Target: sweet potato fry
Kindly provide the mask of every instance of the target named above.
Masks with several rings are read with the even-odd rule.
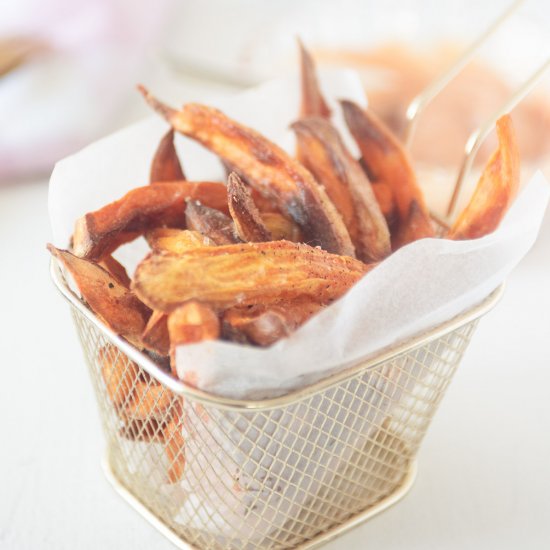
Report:
[[[174,130],[170,129],[161,140],[153,158],[150,173],[150,183],[153,184],[161,182],[167,182],[182,181],[186,179],[178,157],[174,144]]]
[[[373,182],[371,186],[377,201],[389,227],[393,225],[396,216],[395,205],[391,189],[385,182]]]
[[[324,99],[321,93],[316,73],[315,63],[312,57],[299,39],[298,41],[300,56],[301,84],[301,107],[300,112],[302,117],[317,116],[329,119],[331,115],[331,111]]]
[[[394,240],[394,248],[401,246],[417,239],[434,236],[434,229],[420,189],[417,183],[415,175],[405,150],[388,128],[369,110],[364,110],[351,101],[342,101],[343,112],[348,126],[360,149],[364,163],[370,176],[373,181],[383,182],[391,188],[397,211],[397,234]]]
[[[191,298],[207,302],[214,307],[225,308],[235,305],[271,304],[291,301],[298,298],[308,299],[325,304],[341,296],[372,267],[352,258],[328,253],[318,248],[282,241],[251,243],[194,249],[182,255],[167,253],[152,253],[138,265],[132,287],[140,298],[152,308],[170,312]]]
[[[150,309],[137,298],[134,293],[125,287],[102,267],[91,261],[80,258],[67,251],[56,248],[49,243],[48,248],[52,255],[58,259],[71,274],[83,298],[94,312],[107,326],[140,349],[143,348],[141,336],[151,313]]]
[[[185,442],[182,433],[182,420],[183,414],[181,411],[181,404],[177,404],[175,408],[178,412],[173,415],[170,421],[166,426],[164,430],[164,438],[165,444],[164,449],[169,462],[168,471],[169,483],[176,483],[181,480],[184,471],[185,463]]]
[[[287,240],[293,242],[303,242],[303,237],[300,228],[292,221],[282,215],[283,214],[272,212],[262,212],[261,217],[264,224],[270,233],[273,240]]]
[[[170,343],[167,324],[167,316],[164,312],[154,311],[148,321],[141,338],[146,348],[162,356],[167,356],[169,353]]]
[[[449,233],[448,238],[457,240],[478,238],[490,233],[497,228],[516,195],[519,187],[520,175],[520,166],[518,146],[510,117],[506,115],[498,119],[496,127],[499,143],[498,148],[488,162],[479,180],[472,198],[455,222]]]
[[[151,248],[155,251],[163,251],[172,252],[180,254],[185,252],[191,249],[203,246],[212,246],[215,244],[212,240],[196,231],[170,228],[156,228],[146,233],[145,238]]]
[[[169,389],[165,388],[159,383],[151,379],[147,381],[138,381],[134,388],[132,399],[127,405],[124,410],[124,414],[128,419],[135,420],[146,420],[153,418],[158,421],[162,421],[166,416],[166,414],[172,402],[172,395]]]
[[[238,242],[235,232],[235,227],[232,219],[218,210],[203,205],[195,201],[189,201],[186,208],[185,217],[187,226],[190,230],[195,231],[203,235],[218,245],[232,244]]]
[[[128,275],[124,266],[117,261],[113,256],[107,255],[98,263],[112,275],[124,286],[129,289],[131,281]]]
[[[135,385],[139,378],[139,367],[133,361],[129,361],[117,348],[110,344],[107,344],[100,349],[98,356],[98,361],[101,367],[101,374],[111,403],[117,407],[125,406],[130,400]]]
[[[322,308],[322,305],[311,301],[300,301],[288,304],[265,306],[260,305],[245,307],[237,306],[229,309],[224,313],[222,324],[224,338],[243,343],[250,343],[262,346],[268,346],[287,336]]]
[[[212,340],[217,339],[220,335],[220,323],[217,314],[208,305],[192,300],[176,308],[168,317],[168,328],[170,340],[170,352],[172,373],[177,376],[175,364],[175,348],[179,345],[195,343],[207,340]]]
[[[318,245],[330,252],[354,257],[354,248],[346,228],[334,206],[323,189],[315,180],[309,171],[280,148],[257,132],[232,120],[216,109],[197,104],[186,104],[181,111],[175,110],[159,101],[143,88],[140,90],[150,105],[178,131],[196,140],[218,155],[249,183],[264,195],[273,199],[282,212],[290,216],[301,228],[307,242],[313,245]]]
[[[247,186],[243,182],[235,172],[229,175],[227,184],[228,202],[229,210],[234,223],[235,232],[242,241],[247,242],[262,242],[272,240],[272,236],[263,221],[260,213],[253,201]]]
[[[266,213],[274,213],[281,214],[280,210],[276,203],[268,197],[266,197],[259,192],[255,187],[248,186],[252,199],[260,212],[263,214]],[[248,185],[244,179],[243,179],[239,173],[239,177]]]
[[[299,120],[292,125],[297,137],[302,162],[325,188],[329,197],[341,215],[356,249],[357,257],[365,261],[378,261],[391,253],[390,235],[386,222],[374,195],[370,182],[359,164],[347,150],[337,131],[328,120],[317,117],[310,117]]]
[[[88,259],[99,259],[110,253],[123,243],[130,241],[146,231],[155,227],[185,227],[184,211],[187,199],[193,199],[224,212],[228,212],[226,187],[222,184],[210,182],[177,182],[175,183],[162,183],[134,189],[118,200],[77,220],[73,237],[73,247],[76,255]]]

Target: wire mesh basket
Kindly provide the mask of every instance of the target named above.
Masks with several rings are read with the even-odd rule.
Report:
[[[207,549],[313,548],[393,504],[406,493],[414,478],[416,454],[427,429],[480,319],[500,298],[500,289],[469,311],[377,357],[369,359],[313,385],[278,398],[259,401],[234,400],[209,395],[171,377],[167,371],[105,327],[68,287],[58,267],[52,262],[52,276],[59,290],[69,301],[94,386],[107,446],[106,469],[109,479],[126,499],[179,547]]]

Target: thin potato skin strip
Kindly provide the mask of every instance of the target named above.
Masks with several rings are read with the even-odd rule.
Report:
[[[181,111],[174,110],[153,97],[146,89],[140,88],[148,103],[179,132],[194,139],[218,155],[237,172],[243,176],[249,184],[274,200],[281,211],[291,217],[302,229],[304,237],[309,244],[321,246],[325,251],[354,257],[354,248],[346,228],[340,216],[323,189],[315,180],[308,170],[279,147],[257,132],[232,120],[216,109],[197,104],[186,104]]]
[[[247,187],[236,173],[231,173],[228,178],[227,187],[229,210],[234,223],[236,233],[241,240],[245,242],[261,242],[273,240],[271,234],[265,225]]]
[[[329,119],[331,115],[331,111],[322,95],[318,81],[314,59],[298,38],[300,58],[301,88],[301,106],[300,111],[301,117],[317,116]]]
[[[184,227],[185,221],[184,212],[187,200],[192,199],[227,213],[227,193],[224,184],[211,182],[171,182],[147,186],[134,189],[119,199],[94,212],[88,214],[77,220],[73,237],[73,247],[76,255],[88,259],[97,260],[110,253],[121,244],[132,240],[146,231],[155,227]]]
[[[372,267],[350,257],[334,255],[317,248],[285,241],[263,242],[194,249],[182,255],[166,253],[152,253],[137,266],[132,287],[138,296],[152,308],[170,312],[186,301],[193,299],[208,303],[214,307],[224,309],[233,305],[266,304],[288,302],[298,298],[306,298],[321,303],[328,303],[340,297]]]
[[[83,298],[98,317],[115,332],[140,349],[144,348],[140,337],[151,314],[150,309],[140,301],[132,291],[125,287],[114,277],[103,268],[95,263],[78,257],[65,250],[58,249],[49,243],[48,248],[52,255],[60,261],[71,274]]]
[[[182,181],[186,179],[174,145],[174,130],[170,129],[161,140],[153,158],[150,171],[150,183],[155,184],[161,182],[165,182]]]
[[[168,473],[168,478],[170,483],[177,483],[183,476],[186,459],[185,458],[185,441],[182,434],[182,421],[183,413],[181,412],[182,406],[178,402],[175,407],[175,411],[170,421],[163,430],[164,440],[164,449],[169,462]]]
[[[232,244],[240,241],[235,234],[235,228],[232,219],[216,209],[210,208],[195,201],[188,201],[185,213],[186,224],[189,229],[199,233],[211,240],[218,245]]]
[[[488,162],[479,180],[471,200],[459,216],[448,234],[448,238],[458,240],[478,238],[493,232],[498,226],[518,192],[520,180],[520,163],[518,147],[510,116],[506,115],[498,120],[496,125],[499,144],[498,148]]]
[[[359,164],[346,149],[337,131],[328,120],[317,117],[308,117],[295,122],[292,127],[296,134],[303,162],[320,183],[324,185],[328,195],[342,216],[356,249],[358,258],[368,262],[381,260],[391,253],[390,233],[386,222],[367,177]]]
[[[405,150],[389,129],[370,110],[364,110],[353,102],[345,100],[341,102],[345,119],[349,129],[360,149],[363,161],[371,178],[375,181],[387,184],[391,189],[395,203],[397,218],[397,231],[401,233],[397,241],[397,246],[401,246],[418,239],[434,236],[435,232],[421,191],[417,183],[415,175]],[[414,226],[407,227],[412,221]]]

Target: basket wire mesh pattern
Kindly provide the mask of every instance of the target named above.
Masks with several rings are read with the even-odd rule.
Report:
[[[480,316],[494,304],[498,290],[482,304],[458,318],[374,361],[369,360],[304,391],[263,402],[236,402],[235,406],[213,396],[206,400],[196,390],[178,391],[168,384],[159,366],[156,373],[128,355],[128,345],[122,347],[73,294],[71,298],[72,312],[94,386],[107,443],[108,469],[120,490],[181,547],[208,549],[255,549],[310,548],[372,511],[384,508],[393,495],[403,495],[410,484],[415,457],[432,418],[472,336]]]

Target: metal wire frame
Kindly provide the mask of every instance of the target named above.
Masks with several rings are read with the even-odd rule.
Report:
[[[206,394],[172,378],[159,366],[104,326],[66,285],[57,266],[52,261],[52,276],[57,287],[70,303],[95,390],[108,449],[107,472],[109,479],[130,504],[181,548],[240,550],[245,549],[313,548],[364,521],[402,498],[413,482],[417,450],[480,318],[500,298],[501,289],[470,311],[418,337],[300,391],[266,401],[229,400]]]
[[[477,153],[481,145],[493,129],[498,118],[509,112],[515,107],[537,86],[550,70],[550,58],[548,58],[523,82],[519,86],[505,102],[501,105],[477,128],[470,135],[465,144],[464,153],[446,211],[446,224],[453,217],[463,184],[471,169]],[[480,48],[488,41],[507,19],[515,13],[526,0],[516,0],[475,40],[451,66],[447,68],[414,98],[409,105],[406,112],[407,124],[405,131],[405,146],[410,149],[420,115],[432,101],[464,68],[479,52]]]

